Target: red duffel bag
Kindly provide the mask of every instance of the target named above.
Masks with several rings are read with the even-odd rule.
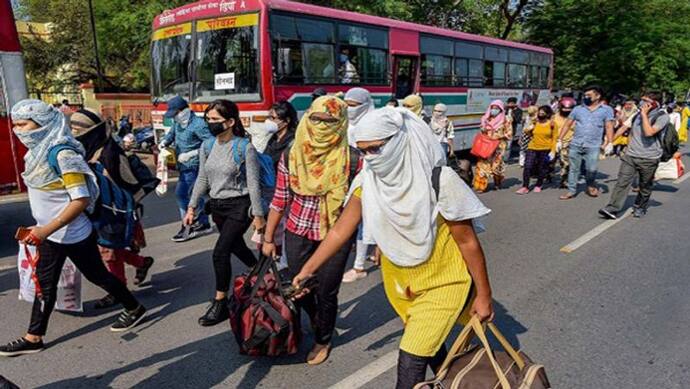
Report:
[[[297,352],[301,334],[299,312],[291,300],[286,297],[275,262],[271,259],[262,255],[259,261],[248,274],[236,277],[229,305],[230,311],[230,325],[240,349],[240,353],[253,356],[268,356],[289,355]]]
[[[501,140],[493,139],[484,133],[480,132],[475,136],[471,150],[471,154],[479,158],[484,159],[489,159],[495,152]]]

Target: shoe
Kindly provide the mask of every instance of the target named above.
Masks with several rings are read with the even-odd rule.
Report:
[[[189,240],[202,236],[209,234],[213,232],[213,228],[208,223],[206,224],[195,223],[195,224],[191,226],[187,241],[188,240]]]
[[[177,242],[183,242],[189,240],[189,236],[190,228],[189,226],[182,226],[178,233],[171,238],[172,241]]]
[[[606,208],[603,208],[598,211],[598,212],[600,215],[607,219],[613,220],[617,219],[617,215]]]
[[[151,257],[145,257],[144,262],[144,266],[136,270],[136,273],[134,281],[133,280],[134,285],[139,285],[143,282],[144,282],[148,274],[148,273],[154,262],[154,259]]]
[[[597,198],[599,195],[599,190],[595,187],[588,187],[586,191],[586,194],[591,197],[593,198]]]
[[[116,321],[109,329],[113,332],[123,332],[128,330],[136,326],[144,317],[146,312],[146,308],[140,304],[139,307],[131,311],[124,309],[118,317]]]
[[[367,272],[363,270],[359,270],[359,271],[353,268],[345,273],[343,276],[342,281],[344,283],[351,283],[364,278],[367,277]]]
[[[515,192],[515,193],[519,195],[523,195],[528,194],[530,190],[529,189],[525,187],[522,187]]]
[[[641,218],[645,216],[647,212],[645,209],[639,208],[634,208],[633,211],[633,217],[636,218]]]
[[[535,186],[537,187],[534,187],[533,192],[536,193],[540,193],[542,190],[543,189],[539,186]]]
[[[7,344],[0,347],[0,356],[13,357],[28,354],[32,354],[37,353],[41,351],[45,348],[42,340],[36,343],[30,342],[22,337]]]
[[[307,359],[307,364],[312,365],[318,365],[324,362],[328,359],[331,349],[330,343],[325,345],[315,344],[311,351],[309,353]]]
[[[575,198],[575,194],[568,192],[565,194],[560,196],[559,199],[562,200],[569,200]]]
[[[217,300],[213,299],[206,313],[200,318],[198,320],[199,325],[207,327],[208,326],[213,326],[222,322],[229,319],[229,309],[227,299]]]
[[[106,309],[114,306],[118,304],[114,296],[113,296],[109,294],[97,301],[94,306],[95,309]]]

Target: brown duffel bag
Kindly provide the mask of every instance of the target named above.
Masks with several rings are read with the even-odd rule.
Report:
[[[533,363],[522,351],[516,351],[498,330],[493,323],[488,323],[487,327],[499,342],[505,351],[493,351],[490,346],[483,326],[477,316],[473,316],[468,323],[462,330],[436,376],[433,380],[417,384],[414,389],[482,389],[486,388],[517,389],[545,389],[551,387],[545,372],[544,366]],[[480,345],[471,345],[471,341],[475,335],[480,341]]]

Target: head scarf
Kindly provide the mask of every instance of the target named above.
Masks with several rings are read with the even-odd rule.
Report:
[[[348,125],[347,114],[347,106],[344,101],[334,96],[322,96],[315,100],[300,121],[296,131],[294,143],[289,154],[290,189],[297,194],[308,196],[320,196],[320,239],[324,239],[327,232],[334,224],[339,215],[347,193],[349,168],[349,150],[346,130]],[[332,123],[322,122],[318,124],[311,123],[310,116],[316,112],[324,112],[329,114],[339,121]]]
[[[505,122],[506,117],[504,103],[500,100],[494,100],[487,109],[485,113],[481,119],[481,127],[485,129],[492,130],[496,130],[500,128]],[[499,114],[492,118],[490,111],[493,106],[499,107],[501,111]]]
[[[81,109],[70,116],[70,125],[72,129],[72,134],[84,147],[86,153],[85,158],[87,161],[91,161],[95,154],[105,145],[109,138],[106,124],[97,112],[89,109]]]
[[[430,125],[435,134],[439,135],[448,128],[449,120],[446,115],[448,109],[445,104],[439,103],[434,106],[434,111],[431,118]],[[442,111],[442,113],[438,113],[435,111]]]
[[[438,213],[436,196],[432,187],[431,178],[434,167],[445,165],[445,159],[443,150],[425,122],[409,110],[404,108],[385,107],[366,114],[354,129],[354,141],[388,140],[378,155],[365,155],[366,164],[357,181],[361,182],[362,194],[363,234],[365,242],[378,244],[383,253],[394,263],[400,266],[414,266],[428,260],[435,243],[436,231],[436,220]]]
[[[348,130],[348,141],[351,146],[356,147],[352,137],[352,129],[365,114],[375,109],[374,103],[372,98],[370,92],[362,88],[352,88],[344,95],[344,100],[351,100],[360,103],[360,105],[355,107],[348,106],[347,110],[348,112],[348,119],[349,123]]]
[[[30,131],[13,131],[28,150],[24,157],[25,165],[25,171],[21,174],[25,183],[30,188],[39,189],[60,180],[58,174],[49,166],[48,155],[52,147],[63,144],[67,145],[76,150],[78,154],[62,152],[58,154],[58,160],[62,173],[81,173],[86,175],[91,197],[90,210],[98,197],[98,187],[93,173],[84,159],[85,152],[83,146],[73,137],[65,115],[56,108],[37,99],[25,99],[14,105],[11,112],[12,120],[31,120],[38,124],[41,128]]]
[[[423,111],[423,102],[422,98],[418,95],[408,95],[403,101],[403,105],[406,105],[410,107],[408,109],[421,118]]]

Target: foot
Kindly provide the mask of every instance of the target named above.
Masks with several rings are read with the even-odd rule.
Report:
[[[134,281],[133,280],[134,285],[139,285],[143,282],[144,282],[148,274],[148,273],[154,262],[154,259],[151,257],[145,257],[144,262],[144,266],[136,270],[136,273]]]
[[[632,190],[632,192],[637,193],[639,192],[639,187],[633,187]]]
[[[595,198],[599,196],[599,191],[597,188],[593,187],[588,187],[586,193],[591,197]]]
[[[612,211],[607,208],[603,208],[598,211],[598,212],[600,215],[607,219],[613,220],[617,219],[617,217],[616,213]]]
[[[227,299],[223,298],[225,299],[219,300],[213,299],[206,313],[201,317],[198,320],[199,325],[207,327],[216,325],[228,319],[229,319],[229,311]]]
[[[646,209],[638,208],[634,208],[633,211],[633,217],[636,218],[643,218],[646,214],[647,213]]]
[[[97,301],[94,306],[95,309],[106,309],[114,306],[118,303],[117,302],[114,296],[113,296],[109,294]]]
[[[307,364],[312,365],[318,365],[324,362],[328,359],[330,352],[331,348],[331,344],[321,345],[317,343],[312,349],[309,353],[307,359]]]
[[[517,193],[515,194],[522,195],[528,194],[530,190],[526,187],[522,187],[515,192]]]
[[[540,186],[536,186],[535,188],[534,186],[533,192],[536,193],[540,193],[542,191],[542,187]]]
[[[343,276],[342,281],[344,283],[351,283],[364,278],[367,276],[367,272],[365,270],[361,270],[355,269],[353,268],[345,273]]]
[[[172,241],[177,242],[183,242],[189,240],[189,236],[190,228],[189,226],[182,226],[178,233],[171,238]]]
[[[575,194],[568,192],[565,194],[560,196],[559,199],[562,200],[569,200],[575,198]]]
[[[29,341],[22,337],[7,344],[0,347],[0,356],[11,357],[19,356],[21,355],[37,353],[41,351],[45,348],[42,339],[35,343]]]
[[[213,232],[213,228],[208,223],[204,224],[198,223],[194,223],[196,224],[192,225],[189,234],[188,240],[189,240],[209,234]]]
[[[139,324],[144,317],[146,312],[146,308],[142,305],[138,305],[140,306],[131,311],[125,309],[121,312],[116,321],[109,329],[113,332],[124,332],[129,330]]]

